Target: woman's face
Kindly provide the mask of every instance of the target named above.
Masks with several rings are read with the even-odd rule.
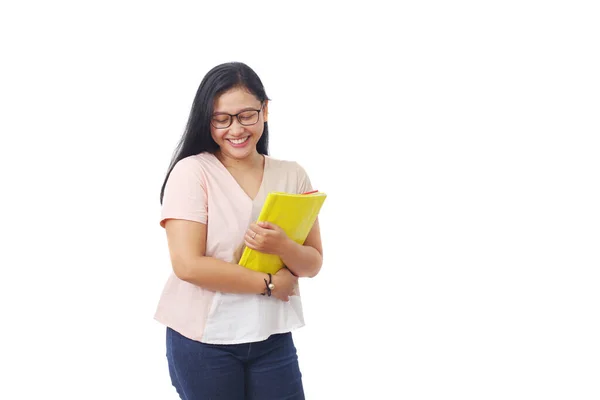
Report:
[[[221,154],[226,157],[241,160],[256,154],[256,146],[263,133],[264,124],[267,120],[267,102],[262,106],[258,99],[244,88],[234,88],[222,94],[215,100],[213,114],[211,122],[211,134],[214,141],[219,145]],[[239,113],[238,117],[231,118],[227,114],[234,115]],[[227,126],[230,120],[231,125]]]

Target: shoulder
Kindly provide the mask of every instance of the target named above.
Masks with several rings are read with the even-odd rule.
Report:
[[[278,170],[284,172],[295,174],[299,176],[303,176],[307,175],[305,168],[297,161],[280,159],[268,156],[269,163],[273,168]]]
[[[285,181],[286,191],[291,192],[302,193],[311,190],[311,184],[307,173],[304,167],[299,162],[290,160],[283,160],[270,157],[268,158],[272,171],[275,171],[280,180]]]
[[[175,163],[168,175],[164,192],[176,190],[183,190],[186,188],[195,187],[206,188],[208,185],[208,177],[211,173],[210,171],[215,168],[214,164],[211,160],[212,154],[208,153],[202,153],[185,157]]]
[[[204,176],[207,171],[215,168],[213,157],[213,155],[209,153],[202,153],[198,154],[185,157],[180,160],[173,166],[171,175],[185,175],[199,177]]]
[[[209,153],[201,153],[185,157],[180,160],[175,164],[174,168],[187,169],[204,169],[210,166],[212,160],[211,160],[214,156]]]

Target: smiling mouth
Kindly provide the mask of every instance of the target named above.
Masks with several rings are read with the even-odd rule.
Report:
[[[241,144],[245,142],[249,139],[249,136],[247,136],[247,137],[239,139],[226,139],[228,140],[234,144]]]

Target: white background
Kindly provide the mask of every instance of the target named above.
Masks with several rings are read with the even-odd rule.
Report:
[[[0,7],[0,154],[2,233],[0,256],[0,374],[0,399],[176,399],[165,363],[164,328],[151,318],[170,267],[164,233],[158,224],[160,187],[174,147],[184,128],[194,94],[205,72],[222,61],[244,61],[260,74],[270,99],[271,156],[299,161],[308,171],[315,186],[330,195],[320,217],[326,258],[321,275],[302,284],[307,326],[295,334],[308,399],[600,399],[599,182],[600,41],[599,16],[591,1],[405,2],[393,7],[382,2],[246,3],[4,1]]]

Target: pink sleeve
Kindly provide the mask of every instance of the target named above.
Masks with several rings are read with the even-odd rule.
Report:
[[[180,219],[194,221],[207,224],[207,200],[206,184],[202,172],[202,168],[198,161],[192,158],[186,158],[181,160],[175,165],[170,174],[166,184],[162,204],[160,225],[164,228],[167,219]]]
[[[309,177],[305,170],[301,165],[297,163],[298,183],[298,193],[304,193],[313,190],[313,188]]]

